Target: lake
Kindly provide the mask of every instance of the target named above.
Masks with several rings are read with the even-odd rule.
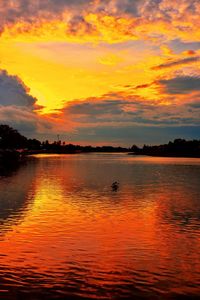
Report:
[[[132,156],[125,154],[103,154],[53,155],[39,155],[31,158],[21,166],[0,173],[0,299],[29,299],[33,300],[44,299],[137,299],[166,300],[177,299],[199,299],[200,295],[200,159],[188,158],[164,158]],[[114,181],[119,181],[119,188],[114,190],[110,187]]]

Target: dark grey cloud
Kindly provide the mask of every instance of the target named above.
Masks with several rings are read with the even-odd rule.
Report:
[[[196,126],[200,124],[200,119],[197,109],[196,111],[188,110],[188,106],[185,104],[177,106],[173,105],[159,105],[146,102],[138,97],[131,97],[128,99],[117,98],[108,100],[95,98],[86,99],[85,101],[78,101],[70,103],[64,110],[64,116],[71,118],[75,123],[78,128],[80,125],[87,126],[88,123],[92,126],[106,126],[110,123],[110,126],[118,125],[124,126],[132,124],[133,126],[138,125],[163,126],[180,125],[188,124]]]
[[[194,50],[192,51],[199,50],[200,48],[200,41],[198,42],[189,42],[181,41],[180,39],[176,39],[174,40],[169,43],[170,47],[171,48],[172,48],[175,53],[181,53],[179,52]]]
[[[163,105],[149,104],[141,99],[134,97],[127,99],[118,98],[113,94],[113,99],[108,100],[95,98],[92,98],[81,101],[72,102],[65,108],[64,115],[65,118],[72,118],[75,122],[75,131],[70,134],[70,142],[85,142],[93,144],[98,142],[106,144],[117,144],[129,146],[134,143],[139,144],[150,143],[154,144],[163,142],[163,143],[176,138],[184,138],[189,139],[194,138],[199,138],[200,121],[199,112],[195,107],[195,111],[186,104],[177,106],[172,104],[167,106]],[[193,102],[194,107],[196,102]]]
[[[86,21],[83,16],[79,16],[75,15],[75,16],[71,18],[71,19],[68,23],[67,33],[76,34],[83,32],[88,34],[92,34],[93,31],[95,31],[95,27],[91,24]]]
[[[193,108],[193,109],[200,109],[200,99],[199,99],[199,101],[193,102],[193,103],[190,103],[188,104],[189,107]],[[200,97],[199,97],[200,98]]]
[[[53,129],[53,125],[51,122],[44,118],[38,115],[33,111],[23,106],[16,106],[12,105],[6,106],[1,106],[0,104],[0,124],[7,124],[20,131],[20,132],[28,137],[33,137],[37,136],[39,132],[43,132],[44,135]]]
[[[179,76],[168,80],[166,79],[156,81],[157,84],[161,85],[168,94],[186,94],[190,93],[194,91],[200,91],[200,77],[184,76]]]
[[[79,114],[82,115],[86,114],[95,116],[93,115],[111,114],[109,113],[116,115],[116,114],[120,114],[122,111],[122,107],[129,102],[127,102],[123,100],[119,100],[95,101],[97,100],[93,101],[92,99],[87,101],[87,100],[83,102],[79,102],[74,104],[72,104],[68,107],[66,109],[70,114],[79,115]]]
[[[164,20],[168,23],[174,19],[180,20],[182,18],[186,15],[188,14],[193,15],[198,15],[199,5],[199,0],[179,0],[174,6],[174,2],[170,0],[145,0],[147,1],[143,1],[143,5],[140,8],[140,14],[144,14],[147,19],[151,20],[160,19]],[[178,28],[183,30],[187,28],[184,23],[180,28]]]
[[[114,5],[117,12],[122,12],[124,13],[133,15],[139,17],[139,11],[141,6],[147,1],[143,0],[122,0],[124,1],[118,0],[114,0],[116,1],[112,1],[116,4]]]
[[[36,102],[36,99],[30,95],[29,94],[29,90],[20,79],[19,77],[10,75],[4,70],[0,70],[0,105],[5,106],[13,105],[18,106],[24,106],[32,108]]]
[[[192,57],[189,57],[181,59],[175,60],[171,60],[165,63],[159,65],[152,68],[154,70],[158,70],[171,67],[180,65],[193,63],[198,61],[200,60],[200,56],[196,56]]]
[[[28,136],[34,135],[39,131],[47,131],[52,128],[52,124],[46,119],[39,116],[35,111],[38,107],[36,103],[37,99],[29,95],[29,89],[22,81],[19,77],[8,74],[6,70],[0,70],[0,123],[8,124],[15,128],[19,130],[24,134]]]
[[[23,109],[21,107],[11,106],[0,106],[0,117],[1,123],[9,124],[10,125],[15,128],[16,128],[22,132],[25,132],[30,134],[31,132],[35,132],[37,131],[37,127],[36,116],[33,112],[29,110]]]

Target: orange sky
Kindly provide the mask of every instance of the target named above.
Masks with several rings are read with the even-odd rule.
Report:
[[[144,103],[158,107],[168,113],[172,110],[173,105],[180,106],[181,115],[172,116],[175,118],[183,118],[181,124],[185,126],[184,119],[191,118],[191,124],[196,126],[197,111],[189,115],[187,109],[184,110],[183,105],[199,102],[200,89],[198,83],[200,63],[200,30],[199,5],[198,1],[190,1],[180,0],[176,8],[171,0],[153,1],[128,1],[124,0],[92,1],[65,1],[57,2],[53,0],[49,1],[28,1],[25,6],[22,0],[10,1],[0,5],[0,17],[1,41],[0,46],[1,70],[6,70],[8,76],[16,76],[26,87],[26,92],[36,99],[35,104],[41,106],[34,114],[35,119],[49,118],[50,124],[57,113],[56,120],[62,123],[64,128],[72,131],[79,127],[96,126],[87,120],[86,124],[80,124],[70,115],[64,115],[71,105],[85,101],[94,103],[101,100],[107,103],[109,94],[112,101],[123,100],[131,102],[129,106],[134,104],[133,100],[142,106],[145,113]],[[5,112],[0,112],[0,117],[6,121]],[[121,126],[119,121],[113,119],[114,126]],[[37,131],[41,133],[45,132],[38,124]],[[137,123],[133,118],[131,122],[127,120],[128,125]],[[127,112],[127,103],[122,112]],[[101,117],[101,124],[105,125]],[[195,120],[192,119],[195,114]],[[80,111],[79,115],[83,115]]]

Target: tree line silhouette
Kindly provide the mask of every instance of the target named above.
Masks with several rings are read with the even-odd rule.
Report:
[[[184,139],[176,139],[172,142],[165,144],[157,146],[151,146],[145,145],[141,148],[136,145],[134,145],[130,148],[107,146],[99,146],[95,147],[91,146],[84,146],[69,144],[60,140],[55,141],[51,143],[47,140],[42,142],[36,139],[29,139],[20,134],[18,131],[7,125],[2,124],[0,127],[0,152],[1,156],[9,151],[12,155],[13,159],[20,152],[25,154],[42,153],[72,153],[105,152],[129,152],[130,154],[137,155],[160,156],[167,156],[192,157],[200,157],[200,140],[187,141]],[[9,157],[11,156],[9,153]]]
[[[36,139],[29,139],[20,134],[18,131],[7,125],[0,125],[0,149],[5,150],[23,150],[24,153],[35,153],[39,152],[54,153],[68,153],[91,152],[126,152],[131,150],[123,147],[103,146],[99,146],[95,147],[91,146],[83,146],[70,144],[66,144],[66,142],[62,142],[61,140],[55,141],[51,143],[47,140],[42,142]]]
[[[187,141],[184,139],[175,139],[172,143],[171,141],[167,144],[165,144],[157,146],[152,146],[144,145],[143,148],[140,148],[134,144],[131,149],[132,154],[139,155],[157,156],[168,157],[200,157],[200,140],[195,140]]]

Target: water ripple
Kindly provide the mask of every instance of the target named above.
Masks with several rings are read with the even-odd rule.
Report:
[[[121,154],[92,154],[90,155],[40,156],[31,160],[13,173],[0,179],[0,291],[0,299],[75,299],[79,300],[90,299],[164,299],[168,300],[181,299],[198,299],[200,292],[200,208],[199,196],[200,160],[190,159],[132,157]],[[110,188],[113,181],[119,181],[119,188],[116,192]]]

